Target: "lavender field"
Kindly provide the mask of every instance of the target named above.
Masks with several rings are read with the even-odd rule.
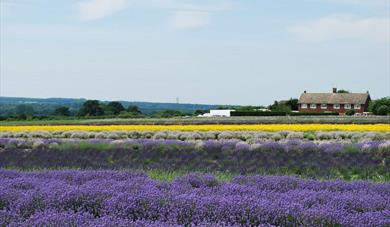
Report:
[[[231,132],[227,131],[203,132],[91,132],[74,131],[70,132],[22,132],[0,134],[0,226],[177,226],[390,226],[390,138],[388,132],[258,132]]]
[[[0,226],[187,226],[191,225],[210,226],[384,226],[390,225],[390,183],[377,184],[361,181],[356,182],[303,180],[291,177],[276,176],[272,177],[251,176],[238,176],[230,182],[220,182],[210,175],[192,174],[178,178],[172,182],[161,182],[153,180],[141,173],[118,171],[65,171],[23,172],[0,170]]]
[[[34,169],[47,168],[54,169],[58,168],[87,169],[121,169],[144,170],[156,169],[168,171],[186,171],[227,172],[235,174],[257,174],[261,173],[284,174],[288,173],[301,175],[312,178],[368,179],[380,181],[390,179],[389,158],[390,143],[386,140],[367,140],[355,143],[346,140],[340,141],[328,141],[314,142],[297,139],[292,139],[276,142],[272,140],[258,140],[253,143],[235,140],[201,140],[195,141],[136,139],[115,140],[111,139],[47,139],[3,138],[0,142],[0,165],[4,168]],[[351,172],[355,176],[350,176]]]

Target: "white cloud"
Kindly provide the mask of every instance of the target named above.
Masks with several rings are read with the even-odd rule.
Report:
[[[131,0],[133,7],[156,8],[175,10],[200,11],[206,11],[210,12],[213,11],[223,11],[232,9],[232,3],[228,0],[214,0],[210,3],[212,1],[206,0]]]
[[[390,39],[390,19],[385,17],[383,18],[359,18],[349,15],[335,15],[325,17],[290,27],[289,30],[298,38],[305,41],[319,42],[323,41],[343,39],[361,39],[380,42],[388,42]]]
[[[78,12],[78,17],[84,20],[94,20],[109,16],[114,14],[129,7],[136,8],[156,8],[175,11],[173,14],[174,20],[182,18],[183,22],[188,21],[187,24],[191,24],[190,20],[194,24],[201,23],[205,24],[208,19],[211,12],[230,10],[232,8],[232,4],[230,0],[214,0],[210,5],[210,1],[204,0],[83,0],[76,3],[76,8]],[[181,26],[179,22],[177,24]]]
[[[201,11],[178,11],[173,13],[172,19],[172,23],[173,27],[178,28],[194,28],[204,26],[209,24],[210,22],[210,14],[209,12]]]
[[[127,0],[88,0],[77,3],[78,13],[79,17],[83,20],[94,20],[109,16],[122,10],[126,9],[129,5],[129,1]]]

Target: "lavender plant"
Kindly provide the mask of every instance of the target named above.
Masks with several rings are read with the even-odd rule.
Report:
[[[154,169],[191,171],[195,170],[226,171],[245,174],[247,173],[272,172],[276,169],[278,174],[283,169],[293,174],[305,174],[311,177],[328,177],[334,170],[344,176],[343,171],[357,171],[370,179],[378,174],[386,179],[390,178],[389,162],[390,154],[388,141],[367,140],[363,143],[340,142],[336,141],[308,142],[301,140],[284,140],[277,142],[270,140],[259,140],[253,143],[249,143],[238,140],[217,141],[213,140],[197,140],[191,141],[169,140],[131,139],[122,140],[104,139],[77,140],[71,139],[28,139],[4,138],[0,141],[0,167],[37,168],[68,168],[119,169],[123,168],[132,169]]]
[[[142,173],[111,171],[69,171],[23,172],[0,170],[0,225],[5,226],[192,226],[196,225],[205,226],[390,226],[390,183],[377,184],[361,181],[354,182],[305,180],[289,177],[238,176],[230,182],[220,182],[210,175],[191,174],[181,177],[170,183],[152,180]]]
[[[101,132],[66,131],[64,132],[46,132],[34,131],[32,132],[0,132],[0,138],[62,138],[85,139],[89,139],[93,138],[100,139],[174,139],[186,141],[189,140],[239,140],[249,142],[254,142],[260,139],[271,139],[275,141],[286,139],[296,139],[316,141],[324,141],[331,140],[357,142],[367,139],[374,140],[390,140],[390,132],[345,132],[341,131],[333,132],[324,132],[320,131],[316,132],[291,132],[287,131],[273,132],[249,131],[202,131],[196,132],[174,131],[144,131],[140,132],[134,131],[123,131]]]

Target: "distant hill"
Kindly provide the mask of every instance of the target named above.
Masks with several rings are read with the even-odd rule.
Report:
[[[71,112],[76,113],[82,105],[87,99],[58,98],[44,98],[46,99],[38,98],[12,97],[0,97],[0,116],[10,115],[14,115],[18,113],[23,112],[36,115],[47,115],[53,112],[57,107],[62,106],[66,106],[70,108]],[[221,105],[190,104],[165,103],[143,102],[138,102],[120,101],[126,109],[129,105],[134,105],[138,107],[143,113],[148,114],[152,114],[164,110],[168,109],[181,111],[187,113],[192,113],[196,110],[207,110],[216,108]],[[101,101],[106,103],[109,101]]]

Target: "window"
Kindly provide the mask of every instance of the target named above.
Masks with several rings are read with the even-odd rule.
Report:
[[[361,109],[361,105],[359,104],[355,104],[354,107],[354,109],[358,110]]]
[[[317,105],[315,104],[310,104],[310,108],[312,109],[316,109],[317,107]]]
[[[340,109],[340,104],[334,104],[333,107],[335,109]]]
[[[321,104],[321,109],[327,109],[327,104]]]
[[[307,109],[307,104],[301,104],[301,108],[303,109]]]
[[[344,108],[347,109],[351,109],[351,104],[344,104]]]

